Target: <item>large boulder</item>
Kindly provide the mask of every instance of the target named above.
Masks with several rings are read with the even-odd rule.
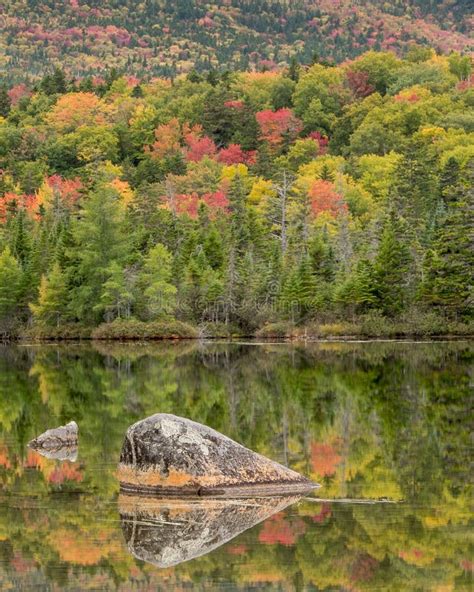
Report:
[[[209,553],[248,529],[299,500],[301,496],[270,497],[237,499],[197,498],[159,498],[148,498],[121,494],[119,498],[119,507],[122,529],[129,551],[138,559],[151,563],[161,568],[167,568]]]
[[[32,440],[28,444],[29,447],[46,457],[51,459],[62,460],[68,460],[73,462],[77,459],[78,443],[78,427],[76,422],[72,421],[65,425],[48,430]]]
[[[268,495],[303,492],[318,486],[300,474],[246,448],[211,428],[187,419],[168,414],[156,414],[132,425],[127,431],[122,448],[118,474],[122,491],[139,493],[209,495]]]

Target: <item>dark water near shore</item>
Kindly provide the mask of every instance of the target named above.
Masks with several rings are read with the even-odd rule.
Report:
[[[468,342],[438,343],[402,343],[238,344],[194,343],[9,346],[0,347],[0,590],[205,590],[446,591],[472,590],[473,561],[470,482],[473,344]],[[128,525],[121,519],[115,470],[125,430],[132,422],[156,412],[171,412],[210,425],[240,442],[311,477],[323,485],[317,492],[277,513],[209,553],[173,567],[158,568],[151,556],[138,560],[138,529],[129,550],[126,543]],[[26,448],[26,442],[44,430],[74,419],[80,425],[80,452],[76,463],[47,460]],[[160,527],[143,522],[153,553],[163,549]],[[173,509],[167,529],[190,515]]]

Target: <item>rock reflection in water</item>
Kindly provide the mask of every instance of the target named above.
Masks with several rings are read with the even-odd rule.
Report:
[[[243,532],[299,500],[301,496],[268,497],[233,499],[202,499],[198,498],[176,499],[146,498],[122,494],[119,498],[119,507],[122,529],[130,553],[137,558],[162,568],[170,567],[206,554],[221,546]]]
[[[34,450],[43,456],[50,459],[63,461],[67,460],[74,463],[77,459],[78,453],[78,427],[76,422],[72,421],[65,425],[48,430],[28,443],[28,447]]]

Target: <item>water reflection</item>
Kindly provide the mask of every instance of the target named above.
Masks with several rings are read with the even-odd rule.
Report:
[[[269,588],[371,591],[380,590],[471,590],[473,569],[470,527],[470,419],[472,408],[472,345],[465,343],[406,344],[402,343],[282,345],[174,344],[139,345],[105,344],[27,347],[7,346],[0,349],[0,589],[40,588],[119,590],[142,589],[167,590],[189,586],[205,589],[227,586],[232,589]],[[132,423],[155,412],[175,413],[209,425],[247,446],[302,473],[324,486],[317,494],[327,498],[376,498],[405,499],[404,504],[373,506],[302,501],[274,515],[208,554],[162,570],[131,555],[124,544],[117,507],[118,487],[115,471],[125,429]],[[75,464],[47,459],[26,448],[27,441],[53,425],[62,425],[74,417],[81,429],[81,455]]]
[[[254,526],[299,500],[301,496],[228,499],[175,499],[149,499],[121,494],[119,501],[119,509],[122,528],[129,551],[137,558],[153,564],[161,568],[173,566],[209,553]]]

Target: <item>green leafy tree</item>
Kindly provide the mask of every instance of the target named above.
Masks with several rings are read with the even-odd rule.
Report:
[[[49,325],[59,327],[61,323],[68,319],[68,290],[67,279],[58,262],[56,262],[48,274],[42,276],[39,289],[38,299],[36,303],[30,303],[29,306],[33,316],[34,321],[41,325]]]
[[[110,322],[116,318],[130,318],[132,311],[132,307],[135,300],[135,295],[133,289],[133,275],[129,273],[130,270],[124,268],[117,262],[113,260],[108,269],[108,279],[103,283],[100,303],[94,308],[99,312],[104,312],[105,320]]]
[[[143,293],[145,298],[148,315],[152,318],[172,314],[176,305],[176,300],[177,288],[171,283],[172,277],[172,256],[168,249],[163,244],[159,243],[151,248],[144,262],[143,270],[140,279],[144,289]]]

